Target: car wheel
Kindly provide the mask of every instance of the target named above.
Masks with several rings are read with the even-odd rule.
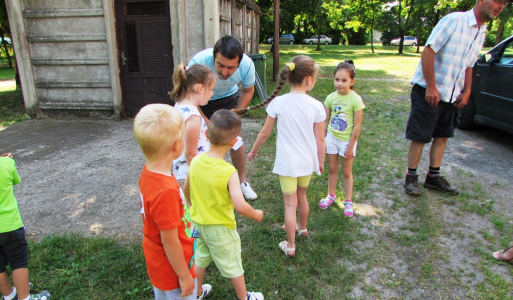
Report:
[[[289,41],[289,43],[291,46],[294,42],[293,41]]]
[[[415,47],[416,46],[418,45],[414,42],[414,43],[411,45]]]
[[[313,41],[310,41],[309,44],[312,45],[313,45]]]
[[[326,42],[323,44],[328,45],[329,44],[328,41],[324,41]]]
[[[473,120],[475,113],[475,106],[473,96],[471,95],[468,102],[466,106],[461,109],[456,109],[456,124],[457,128],[464,130],[471,130],[477,128],[477,126],[474,122]]]

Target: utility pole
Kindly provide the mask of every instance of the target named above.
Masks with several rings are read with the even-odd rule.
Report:
[[[279,18],[280,0],[275,0],[274,3],[274,25],[273,50],[274,48],[273,55],[273,81],[277,81],[279,72],[279,64],[280,66],[279,57],[279,37],[280,39],[279,32]]]

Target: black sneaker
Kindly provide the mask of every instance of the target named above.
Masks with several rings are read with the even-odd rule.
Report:
[[[405,187],[405,192],[409,195],[418,196],[421,194],[421,190],[419,186],[418,179],[418,175],[408,175],[407,173],[405,180],[404,189]]]
[[[428,174],[423,185],[424,187],[429,189],[436,190],[452,195],[457,195],[460,191],[456,188],[451,186],[445,178],[446,177],[440,176],[431,176]]]

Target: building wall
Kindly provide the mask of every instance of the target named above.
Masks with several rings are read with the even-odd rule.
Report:
[[[24,77],[23,88],[29,89],[24,94],[26,106],[28,111],[39,116],[45,116],[45,111],[76,110],[88,110],[92,112],[104,112],[111,115],[118,113],[120,104],[118,99],[114,99],[112,76],[116,76],[112,71],[109,43],[105,21],[110,19],[105,16],[103,0],[78,0],[59,1],[11,0],[6,2],[10,7],[10,14],[15,16],[15,26],[10,26],[17,29],[15,48],[18,64],[23,66]]]
[[[29,114],[44,117],[52,116],[67,112],[88,116],[109,116],[120,117],[123,111],[122,104],[122,87],[120,81],[120,63],[115,16],[114,0],[6,0],[15,51],[21,79],[25,106]],[[175,64],[186,63],[200,50],[214,46],[218,38],[228,33],[237,37],[245,44],[247,53],[258,53],[259,16],[257,7],[252,0],[170,0],[170,8],[173,60]]]

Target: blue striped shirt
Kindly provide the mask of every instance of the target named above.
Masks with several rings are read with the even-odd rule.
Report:
[[[425,45],[429,45],[435,53],[434,60],[434,68],[436,84],[438,90],[440,94],[440,100],[446,102],[454,102],[461,93],[463,89],[466,69],[474,65],[482,49],[486,34],[486,25],[478,26],[473,10],[465,12],[458,12],[452,13],[442,18],[435,27],[431,33]],[[411,83],[426,87],[427,85],[423,74],[421,61],[418,65]]]

